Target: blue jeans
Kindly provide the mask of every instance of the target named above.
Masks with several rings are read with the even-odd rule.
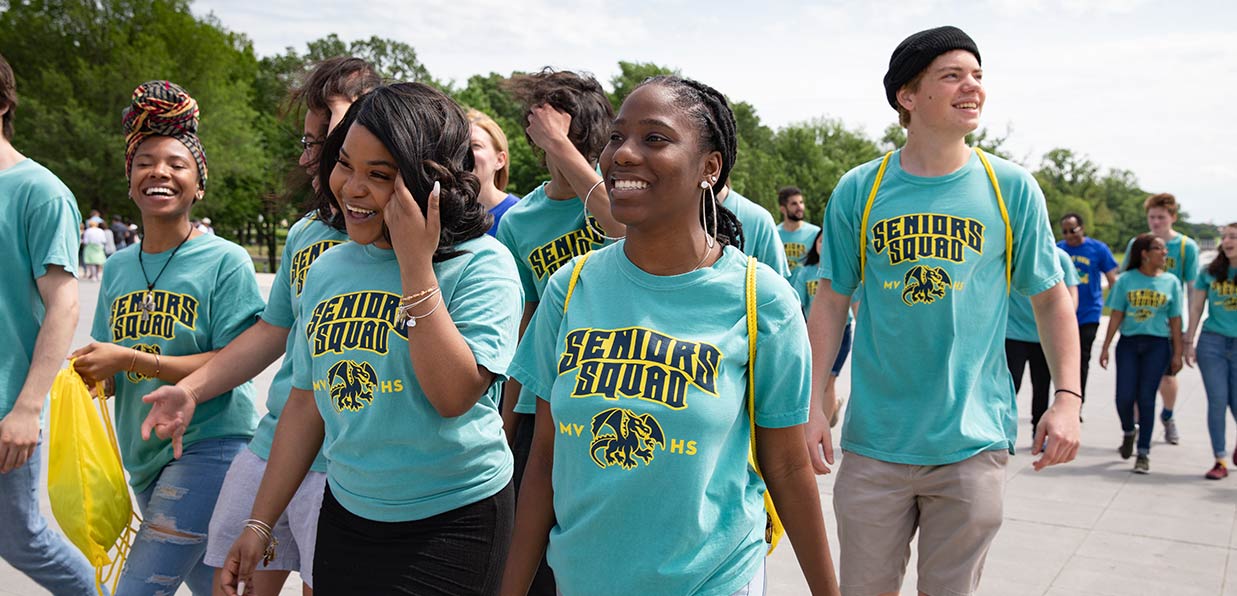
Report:
[[[1117,345],[1115,354],[1117,379],[1116,388],[1116,405],[1123,430],[1128,433],[1135,429],[1134,408],[1137,402],[1139,416],[1138,425],[1137,454],[1142,455],[1149,454],[1155,419],[1156,394],[1162,377],[1168,368],[1172,350],[1169,338],[1146,335],[1122,335]]]
[[[117,593],[129,596],[158,596],[174,594],[182,583],[186,583],[195,596],[211,595],[214,570],[203,563],[210,520],[226,473],[234,457],[249,442],[244,438],[219,438],[198,441],[185,447],[181,458],[166,465],[152,485],[136,495],[143,521],[120,577]]]
[[[4,474],[0,474],[0,558],[27,575],[34,581],[55,595],[95,594],[95,570],[80,551],[59,534],[49,528],[46,520],[40,511],[38,494],[42,447],[41,442],[25,465]]]
[[[1208,400],[1208,428],[1215,458],[1226,457],[1226,408],[1237,419],[1237,339],[1205,331],[1200,334],[1196,348],[1196,355]]]

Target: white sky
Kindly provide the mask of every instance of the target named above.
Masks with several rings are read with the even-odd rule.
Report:
[[[546,65],[590,72],[605,84],[617,71],[618,60],[655,63],[675,68],[757,108],[764,123],[776,127],[821,116],[834,117],[876,139],[897,116],[885,101],[881,80],[894,46],[912,32],[943,24],[959,25],[975,39],[982,55],[988,96],[983,123],[995,132],[1013,131],[1008,146],[1016,157],[1034,169],[1045,151],[1058,147],[1070,148],[1103,166],[1133,170],[1143,189],[1175,193],[1194,221],[1237,221],[1237,165],[1224,150],[1237,118],[1237,74],[1237,3],[1218,0],[1177,2],[1134,0],[912,0],[795,2],[782,0],[753,1],[445,0],[326,2],[315,13],[307,13],[305,0],[198,0],[193,6],[197,14],[214,13],[228,29],[250,36],[259,55],[269,55],[336,32],[344,41],[377,35],[410,43],[434,77],[463,84],[470,75],[534,70]]]

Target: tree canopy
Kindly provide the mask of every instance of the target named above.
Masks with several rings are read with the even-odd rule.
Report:
[[[210,216],[225,236],[264,215],[274,219],[294,215],[300,198],[286,183],[300,153],[301,115],[284,104],[288,91],[318,59],[350,54],[369,60],[389,80],[412,80],[438,86],[462,104],[492,116],[508,134],[511,171],[508,191],[519,196],[549,178],[524,136],[523,109],[502,87],[503,80],[517,73],[474,75],[461,85],[436,80],[408,43],[377,37],[346,41],[333,34],[273,56],[258,57],[246,36],[227,30],[215,17],[192,15],[189,0],[0,0],[0,47],[17,75],[19,104],[15,112],[15,146],[59,175],[76,195],[83,211],[95,209],[137,220],[137,209],[127,197],[120,116],[134,87],[149,79],[170,79],[180,84],[197,99],[202,111],[201,135],[212,171],[205,200],[194,213]],[[804,189],[808,219],[820,220],[828,197],[843,172],[905,142],[904,131],[894,123],[876,140],[836,119],[816,118],[775,129],[762,122],[756,106],[732,96],[739,137],[739,158],[731,177],[734,188],[776,214],[777,189],[790,184]],[[1147,228],[1141,206],[1147,194],[1132,171],[1115,168],[1105,170],[1084,154],[1058,147],[1028,166],[1041,184],[1053,222],[1070,211],[1084,215],[1090,235],[1116,246]],[[662,74],[681,74],[678,69],[660,64],[618,61],[618,73],[608,80],[615,108],[643,79]],[[999,135],[982,128],[969,141],[1007,159],[1004,145],[1012,133]],[[1182,213],[1183,230],[1201,237],[1215,236],[1215,229],[1188,223]]]

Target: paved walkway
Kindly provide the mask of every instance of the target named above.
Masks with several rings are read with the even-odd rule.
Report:
[[[1201,477],[1212,463],[1205,422],[1205,397],[1197,370],[1183,370],[1177,416],[1183,439],[1179,446],[1166,445],[1158,428],[1151,456],[1152,475],[1131,475],[1132,460],[1122,461],[1114,451],[1121,433],[1112,402],[1114,374],[1093,364],[1089,386],[1093,401],[1084,409],[1083,444],[1077,461],[1036,473],[1030,466],[1029,437],[1019,437],[1019,455],[1010,461],[1004,525],[989,555],[980,594],[987,596],[1134,596],[1141,595],[1200,596],[1237,596],[1237,475],[1225,481],[1209,482]],[[796,595],[808,593],[788,541],[769,559],[769,595]],[[0,596],[35,596],[47,593],[0,561]],[[81,318],[74,346],[86,344],[95,306],[97,283],[81,283]],[[837,545],[831,501],[833,475],[819,479],[832,544]],[[1022,430],[1029,426],[1029,387],[1025,387],[1019,400]],[[913,552],[902,594],[915,594],[915,560]],[[264,395],[273,370],[258,378],[259,395]],[[290,578],[283,594],[299,594],[297,582]],[[264,291],[269,288],[271,275],[259,275]],[[838,385],[843,390],[850,385],[844,374]],[[50,511],[44,494],[44,512]]]

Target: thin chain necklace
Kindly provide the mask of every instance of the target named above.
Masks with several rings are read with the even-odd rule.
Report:
[[[141,305],[142,314],[140,320],[144,322],[149,320],[151,315],[155,308],[155,303],[153,293],[154,286],[159,280],[176,254],[193,233],[193,227],[190,226],[189,232],[185,237],[173,250],[168,259],[161,268],[153,281],[149,279],[146,272],[142,256],[144,251],[141,246],[138,253],[139,265],[147,285],[143,297]]]

